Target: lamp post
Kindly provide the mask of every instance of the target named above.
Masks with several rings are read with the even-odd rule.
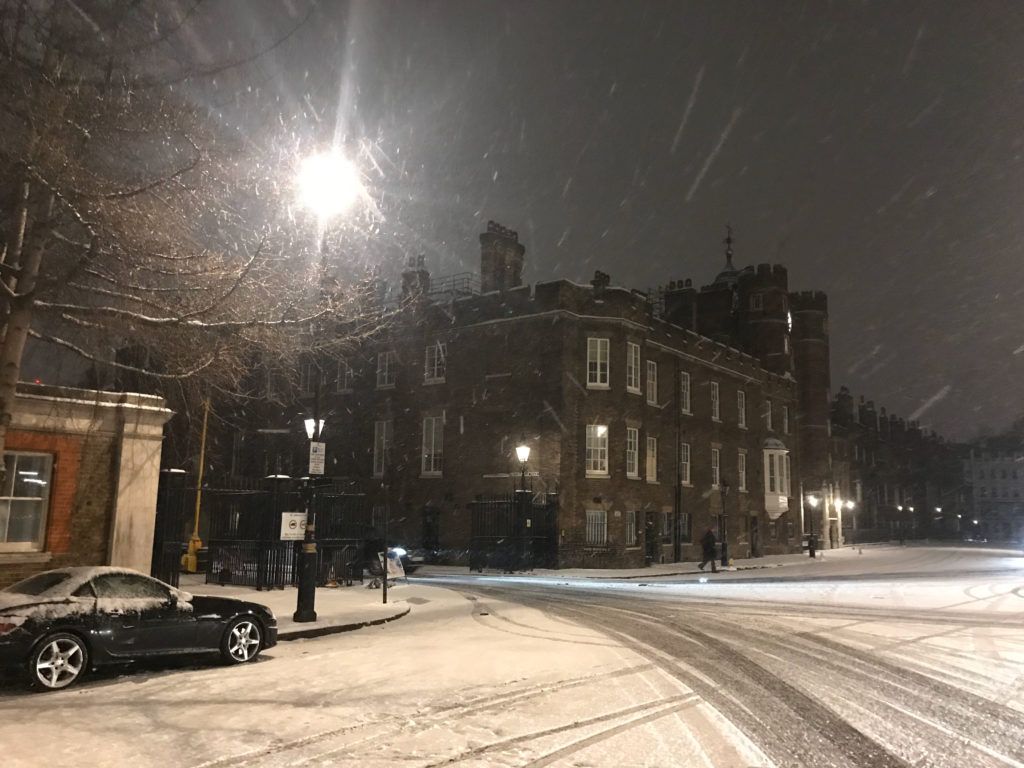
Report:
[[[853,511],[857,504],[852,500],[846,500],[844,503],[844,508],[852,513],[851,542],[851,546],[855,546],[856,531],[857,525],[857,519],[856,515]]]
[[[526,479],[527,463],[532,450],[522,437],[515,449],[516,456],[521,466],[520,488],[516,494],[517,508],[515,526],[515,552],[518,567],[522,568],[526,557],[527,546],[529,542],[530,508],[530,496],[526,488]],[[511,563],[509,563],[509,571],[512,572]],[[532,556],[532,545],[529,552]]]
[[[324,443],[319,441],[325,422],[315,412],[313,417],[303,420],[309,443],[309,464],[304,497],[307,524],[302,549],[296,611],[292,614],[294,622],[314,622],[317,618],[315,607],[315,595],[317,576],[317,546],[315,536],[315,500],[316,486],[312,476],[324,474]]]
[[[820,501],[818,496],[811,494],[805,498],[812,511],[810,518],[810,525],[808,543],[809,558],[816,558],[816,551],[817,545],[814,527],[814,520]]]
[[[521,478],[520,491],[526,491],[526,477],[527,465],[531,451],[531,447],[522,440],[519,445],[516,446],[515,450],[517,458],[521,465]]]
[[[728,539],[728,517],[726,507],[726,500],[729,494],[730,486],[726,478],[720,479],[721,507],[721,528],[720,532],[722,544],[721,547],[721,564],[724,568],[729,566]]]

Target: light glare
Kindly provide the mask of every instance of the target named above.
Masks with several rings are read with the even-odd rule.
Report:
[[[308,157],[302,162],[298,177],[298,187],[299,199],[302,205],[315,213],[322,221],[344,212],[352,206],[363,192],[363,188],[359,173],[356,167],[338,151],[333,150]]]

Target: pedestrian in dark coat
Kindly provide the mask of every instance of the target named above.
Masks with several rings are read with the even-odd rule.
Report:
[[[712,573],[717,573],[716,558],[716,548],[717,540],[714,531],[709,526],[701,540],[703,555],[702,561],[699,565],[700,570],[704,570],[705,565],[710,562],[712,566]]]

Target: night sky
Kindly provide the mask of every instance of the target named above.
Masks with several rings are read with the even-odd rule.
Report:
[[[518,231],[527,248],[526,281],[566,278],[586,283],[597,268],[610,273],[614,284],[645,289],[685,276],[706,285],[721,268],[725,223],[733,224],[737,265],[774,261],[788,265],[791,290],[822,289],[830,296],[833,382],[957,440],[1002,427],[1024,412],[1018,397],[1024,366],[1024,308],[1020,262],[1024,184],[1024,4],[1016,2],[612,2],[388,2],[238,3],[217,34],[240,45],[273,38],[314,10],[299,30],[258,64],[252,93],[223,114],[256,140],[270,119],[305,141],[332,139],[361,154],[369,188],[380,204],[376,225],[348,241],[346,253],[396,275],[405,256],[423,253],[434,276],[479,269],[477,235],[491,218]]]

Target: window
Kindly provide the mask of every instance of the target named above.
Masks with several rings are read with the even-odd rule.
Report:
[[[689,543],[692,541],[691,536],[692,525],[690,513],[686,512],[681,512],[679,516],[679,540],[685,543]]]
[[[647,437],[646,442],[646,478],[647,482],[657,482],[657,438],[653,437]]]
[[[347,393],[353,390],[354,372],[351,366],[345,361],[339,360],[337,365],[336,384],[336,393]]]
[[[740,450],[738,453],[737,469],[738,489],[741,492],[747,492],[747,456],[746,451]]]
[[[753,311],[763,311],[763,295],[760,293],[755,293],[750,295],[750,309]]]
[[[299,387],[300,393],[307,395],[314,393],[316,389],[318,378],[321,386],[326,385],[326,372],[320,371],[319,366],[314,362],[305,362],[300,364],[299,374]]]
[[[424,374],[424,383],[439,383],[445,381],[446,369],[446,343],[439,341],[426,347],[425,351]]]
[[[378,353],[377,362],[376,380],[378,388],[395,387],[397,364],[397,353],[392,350]]]
[[[604,425],[586,425],[586,474],[592,476],[608,476],[608,427]]]
[[[782,490],[783,494],[787,496],[791,496],[791,487],[790,456],[787,451],[782,457],[783,466],[784,468]]]
[[[672,519],[671,514],[667,511],[663,511],[661,514],[661,533],[660,533],[662,540],[666,543],[671,543],[672,535],[672,525],[671,527]]]
[[[657,362],[648,360],[646,366],[647,371],[646,390],[646,400],[648,404],[654,405],[658,405],[658,385]]]
[[[626,387],[627,391],[631,393],[640,394],[640,345],[629,342],[627,346]]]
[[[680,477],[682,485],[690,485],[691,481],[690,462],[691,462],[690,453],[690,445],[687,443],[681,443],[680,448]]]
[[[29,551],[43,549],[45,526],[51,480],[53,459],[51,455],[15,452],[4,452],[6,473],[0,494],[0,551]]]
[[[790,496],[790,459],[787,451],[781,450],[765,450],[764,454],[765,470],[765,494],[775,494],[785,496]]]
[[[163,585],[152,579],[125,573],[116,573],[97,576],[92,583],[97,598],[165,600],[169,598],[169,592]]]
[[[718,488],[720,483],[720,450],[717,448],[712,448],[711,451],[712,486],[714,488]]]
[[[609,388],[609,340],[605,338],[588,338],[587,355],[587,387],[592,388]]]
[[[782,405],[782,432],[785,434],[789,434],[789,409],[788,405]]]
[[[393,436],[393,420],[379,420],[374,422],[373,472],[373,476],[378,478],[383,477],[387,450],[392,446]]]
[[[858,479],[854,481],[854,493],[855,501],[859,503],[863,501],[863,492],[862,481]]]
[[[626,431],[626,471],[627,477],[634,478],[639,478],[639,429],[630,427]]]
[[[626,546],[635,546],[637,543],[636,511],[626,511],[625,530],[625,542]]]
[[[421,474],[427,476],[440,476],[442,472],[443,446],[443,416],[428,416],[423,419],[423,432]]]
[[[588,509],[586,512],[586,545],[602,546],[607,543],[607,512],[604,510],[598,510]]]
[[[680,396],[681,412],[687,414],[691,414],[691,383],[690,374],[686,372],[680,372]]]
[[[746,420],[746,401],[745,392],[742,390],[737,390],[737,397],[738,419],[738,427],[745,429],[747,425]]]
[[[773,430],[772,405],[771,399],[765,399],[765,423],[766,429],[770,431]]]
[[[720,421],[720,399],[719,382],[710,382],[711,408],[712,419],[716,421]]]

